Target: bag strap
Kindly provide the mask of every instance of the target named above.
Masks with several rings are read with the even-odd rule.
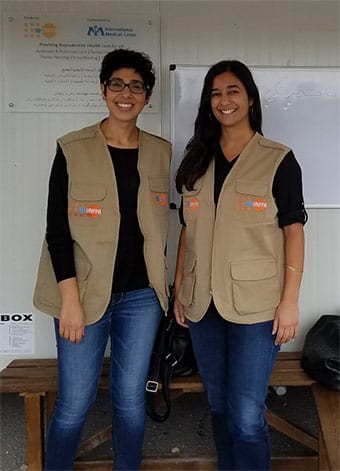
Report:
[[[169,341],[173,336],[176,325],[174,318],[169,317],[161,323],[160,330],[157,335],[155,344],[151,359],[150,367],[148,376],[149,378],[146,384],[146,405],[148,414],[154,421],[163,422],[168,418],[171,408],[170,394],[169,387],[173,372],[174,367],[178,362],[172,353],[167,350],[166,340]],[[163,413],[158,413],[155,406],[156,394],[159,389],[159,380],[161,383],[161,391],[165,406],[165,409]]]
[[[156,390],[151,390],[147,388],[147,395],[146,400],[147,412],[150,417],[154,420],[158,422],[162,422],[166,420],[170,414],[171,408],[170,392],[169,387],[173,371],[174,363],[172,358],[168,356],[164,361],[162,370],[160,376],[162,387],[161,391],[165,406],[164,412],[162,413],[157,412],[155,407],[156,395],[159,385],[156,380],[157,386]],[[150,383],[150,379],[146,384]]]
[[[162,359],[164,355],[164,349],[165,329],[164,322],[161,322],[156,338],[154,348],[151,356],[150,363],[150,367],[148,373],[148,379],[146,383],[146,389],[147,393],[153,394],[157,392],[159,388],[158,378],[159,378]]]
[[[176,323],[173,312],[173,307],[172,303],[174,299],[173,295],[174,291],[173,286],[169,286],[171,292],[168,316],[162,320],[157,334],[153,352],[151,358],[148,379],[146,383],[146,402],[147,414],[154,420],[158,422],[162,422],[166,420],[170,414],[171,406],[170,394],[169,387],[174,367],[177,363],[177,359],[167,349],[174,333]],[[165,409],[163,413],[157,413],[155,406],[156,394],[159,389],[159,381],[161,382],[163,399],[165,404]]]

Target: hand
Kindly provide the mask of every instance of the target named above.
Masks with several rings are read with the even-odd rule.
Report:
[[[290,341],[291,340],[295,339],[298,333],[299,323],[299,313],[298,306],[297,302],[282,301],[277,308],[273,324],[272,334],[276,336],[275,345],[281,345]]]
[[[177,323],[183,327],[188,328],[188,324],[184,313],[184,308],[182,303],[175,297],[174,304],[174,312],[175,318]]]
[[[75,302],[73,303],[69,303],[62,307],[60,314],[59,331],[60,336],[66,340],[76,343],[80,343],[82,339],[85,334],[85,318],[82,306],[81,306],[80,302]]]

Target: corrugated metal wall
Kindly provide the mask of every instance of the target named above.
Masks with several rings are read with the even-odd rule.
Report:
[[[237,58],[251,65],[306,66],[340,66],[339,23],[339,1],[227,1],[127,1],[14,1],[2,1],[2,10],[69,12],[123,13],[137,11],[160,13],[161,113],[142,116],[139,123],[141,127],[170,138],[170,106],[169,65],[173,63],[182,64],[210,64],[224,58]],[[48,175],[55,148],[55,139],[63,133],[101,119],[101,115],[60,113],[5,113],[3,107],[3,87],[1,87],[2,103],[0,118],[1,134],[1,301],[0,312],[34,312],[31,300],[44,226]],[[305,332],[322,313],[340,313],[340,209],[310,209],[306,233],[307,244],[305,272],[301,296],[301,337],[288,345],[288,349],[301,349]],[[35,317],[36,357],[49,357],[55,354],[51,319],[38,313]],[[173,275],[178,226],[177,211],[171,213],[172,224],[169,243],[170,271]],[[0,368],[13,358],[5,355],[1,360]],[[327,132],[327,126],[320,122],[320,132]],[[327,149],[321,157],[327,166]],[[22,64],[24,81],[26,64]]]

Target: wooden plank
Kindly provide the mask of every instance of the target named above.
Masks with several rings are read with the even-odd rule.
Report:
[[[302,370],[299,371],[293,370],[282,370],[274,369],[271,376],[269,385],[273,386],[277,385],[294,386],[309,386],[316,382],[311,377]]]
[[[268,424],[277,430],[313,451],[318,452],[318,440],[305,432],[299,428],[291,424],[285,420],[275,414],[272,411],[268,410],[266,412],[266,417]]]
[[[57,380],[56,376],[42,375],[37,376],[33,374],[25,377],[2,377],[0,384],[0,393],[7,393],[34,392],[46,392],[57,391]],[[302,374],[297,375],[296,373],[287,371],[283,374],[282,372],[277,373],[273,372],[269,384],[272,386],[278,385],[291,386],[309,386],[315,383],[315,380],[311,379],[308,375]],[[197,374],[193,376],[185,378],[173,378],[170,384],[170,389],[180,389],[184,392],[199,392],[203,391],[203,386],[200,378]],[[109,378],[103,375],[100,380],[99,389],[108,389],[109,385]]]
[[[26,456],[28,468],[28,471],[42,471],[42,466],[44,443],[43,444],[44,436],[42,426],[41,396],[39,393],[29,394],[24,393],[25,408],[26,438]]]
[[[274,457],[271,458],[271,471],[318,471],[318,463],[317,456],[297,456],[299,457],[282,456]]]
[[[111,425],[107,427],[103,429],[102,429],[98,432],[86,440],[84,440],[81,444],[79,448],[78,456],[80,456],[90,451],[111,439],[112,429]]]
[[[96,460],[80,460],[82,461],[76,460],[74,463],[73,468],[75,471],[78,470],[87,471],[91,470],[100,471],[112,471],[112,460],[104,459],[100,459]]]
[[[206,457],[178,458],[150,458],[144,459],[141,468],[144,471],[170,471],[174,470],[183,471],[209,471],[216,470],[216,459],[213,457]],[[316,457],[304,456],[293,457],[283,456],[278,457],[273,457],[271,461],[271,471],[317,471],[317,461]],[[82,470],[111,471],[113,462],[109,459],[96,461],[92,460],[77,460],[74,465],[74,470]]]
[[[301,366],[300,359],[296,358],[288,358],[278,357],[275,363],[273,368],[276,369],[291,369],[296,368],[297,370],[301,370]]]
[[[324,437],[322,433],[321,427],[319,427],[319,470],[322,471],[330,471],[330,468],[328,462],[327,454]]]
[[[24,367],[8,368],[4,370],[1,374],[1,380],[9,380],[12,378],[22,378],[23,382],[30,381],[30,379],[39,378],[46,378],[46,382],[51,378],[57,378],[57,371],[55,367],[45,367],[38,366],[34,367],[29,367],[31,368]]]
[[[14,360],[6,366],[8,367],[6,368],[13,368],[28,367],[26,368],[35,367],[56,367],[57,363],[57,359],[56,358],[48,359],[42,359],[38,358],[40,359],[18,359]]]
[[[300,360],[302,356],[302,351],[292,351],[288,352],[279,352],[277,358],[278,359],[298,359]]]
[[[318,414],[320,427],[326,454],[330,471],[340,471],[340,393],[326,388],[318,383],[313,388],[315,403]]]
[[[37,393],[41,392],[42,393],[46,392],[57,391],[57,380],[50,378],[50,381],[48,382],[43,378],[37,378],[36,380],[25,383],[22,378],[14,378],[9,381],[11,382],[2,381],[0,385],[0,393]]]
[[[57,363],[57,358],[45,358],[43,359],[16,359],[9,363],[6,368],[17,368],[28,367],[26,368],[35,367],[56,367]],[[276,363],[287,360],[292,361],[296,360],[300,361],[302,352],[279,352]],[[105,368],[110,362],[110,358],[105,356],[103,364]]]
[[[142,470],[159,471],[169,471],[173,470],[186,471],[205,471],[216,470],[216,460],[214,457],[204,458],[182,458],[184,459],[178,458],[162,458],[164,459],[151,458],[143,460],[141,468]]]
[[[23,360],[13,360],[0,374],[0,392],[38,392],[38,390],[44,390],[44,383],[47,391],[52,391],[57,389],[57,359],[25,359]],[[301,368],[300,364],[301,352],[280,352],[274,366],[269,385],[306,386],[313,384],[315,381],[306,374]],[[199,374],[188,378],[173,378],[171,385],[171,389],[183,389],[184,392],[199,392],[203,390]],[[100,383],[100,389],[107,389],[109,385],[109,358],[105,358]]]

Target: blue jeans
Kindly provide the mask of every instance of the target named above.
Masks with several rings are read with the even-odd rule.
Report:
[[[154,341],[162,315],[162,311],[154,290],[149,288],[122,293],[115,293],[104,316],[94,324],[86,326],[84,338],[79,345],[63,339],[58,335],[59,321],[55,320],[58,356],[58,395],[53,415],[48,429],[45,462],[45,470],[67,471],[72,469],[85,420],[96,398],[104,354],[109,336],[111,341],[110,392],[112,407],[112,435],[115,470],[139,470],[141,462],[146,415],[145,398],[145,385]]]
[[[264,414],[266,409],[265,402],[270,375],[279,347],[274,344],[275,336],[271,335],[272,327],[272,321],[253,324],[249,325],[232,323],[223,319],[212,303],[203,319],[197,323],[189,322],[190,333],[198,365],[207,394],[212,416],[212,423],[214,439],[217,452],[218,470],[238,470],[247,471],[252,470],[265,471],[270,469],[270,449],[268,429]]]

